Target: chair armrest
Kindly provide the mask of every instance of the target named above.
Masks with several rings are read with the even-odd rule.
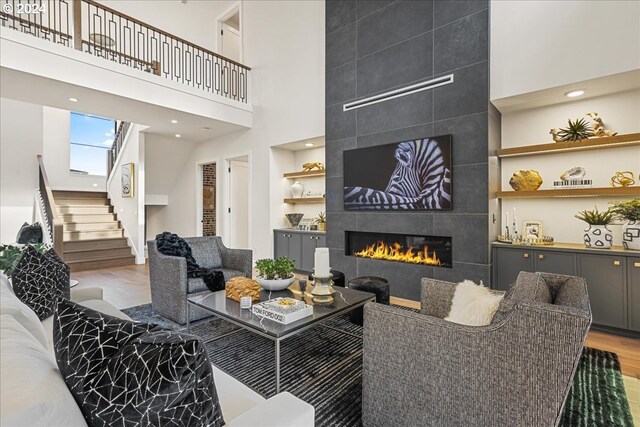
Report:
[[[91,287],[89,288],[72,288],[70,291],[70,299],[74,302],[78,303],[89,300],[103,300],[103,289],[98,287]]]
[[[221,244],[221,252],[223,267],[226,268],[243,272],[245,277],[252,278],[252,250],[242,249],[230,249]]]
[[[426,278],[423,278],[421,282],[421,313],[427,315],[442,319],[448,316],[451,309],[451,305],[453,297],[457,284],[449,282]]]
[[[187,290],[187,266],[185,258],[181,257],[164,255],[154,248],[149,248],[149,266],[150,280],[152,287],[157,286],[164,287],[168,284],[171,284],[170,288],[173,290],[179,290],[182,294],[186,294]],[[176,288],[176,282],[178,285]]]
[[[315,422],[315,412],[314,407],[287,392],[283,392],[272,397],[267,400],[228,422],[226,425],[231,427],[313,427]]]

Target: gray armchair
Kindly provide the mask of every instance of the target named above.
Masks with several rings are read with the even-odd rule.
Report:
[[[182,257],[167,256],[158,251],[154,240],[148,242],[148,251],[152,304],[154,311],[159,314],[181,324],[186,324],[186,303],[187,296],[193,296],[209,292],[203,280],[198,278],[187,278],[187,271],[186,260]],[[207,268],[212,268],[222,271],[226,281],[237,276],[252,277],[252,250],[230,249],[224,246],[220,237],[216,236],[210,237],[199,237],[183,238],[191,246],[193,256],[200,267]],[[212,315],[206,311],[198,308],[191,308],[190,313],[191,321],[198,320]]]
[[[363,369],[363,426],[557,426],[561,418],[564,403],[574,375],[591,321],[591,313],[585,280],[578,277],[522,272],[513,286],[506,294],[491,324],[483,327],[464,326],[443,320],[450,308],[455,284],[429,279],[422,279],[421,314],[389,306],[370,303],[365,306]]]

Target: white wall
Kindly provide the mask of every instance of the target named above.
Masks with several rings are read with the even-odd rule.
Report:
[[[584,117],[586,112],[595,111],[604,119],[605,126],[622,134],[640,132],[640,89],[610,95],[546,107],[502,114],[502,148],[545,143],[552,141],[548,132],[551,127],[564,127],[568,118]],[[570,152],[555,154],[502,159],[502,190],[511,190],[508,182],[513,173],[521,169],[533,169],[538,171],[544,179],[541,189],[553,189],[553,181],[558,180],[561,173],[574,166],[584,167],[587,171],[586,178],[593,179],[593,187],[608,187],[610,177],[617,171],[632,171],[637,178],[640,171],[640,147],[629,147],[594,151]],[[573,217],[577,212],[587,209],[593,209],[595,204],[600,210],[607,209],[609,201],[629,199],[627,198],[599,197],[595,198],[513,199],[503,199],[502,208],[511,212],[515,206],[519,220],[539,220],[543,222],[544,233],[554,237],[557,242],[581,243],[585,223]],[[613,225],[614,244],[621,244],[621,230],[619,225]],[[519,232],[522,224],[518,224]]]
[[[0,240],[3,244],[14,243],[20,226],[25,222],[31,222],[33,217],[34,191],[38,186],[39,169],[36,156],[42,153],[42,107],[31,104],[0,98]]]
[[[196,233],[196,184],[197,163],[218,160],[250,154],[251,174],[251,240],[255,259],[272,255],[272,228],[284,225],[282,195],[282,173],[290,170],[274,171],[270,146],[324,135],[324,1],[291,2],[287,1],[248,1],[242,3],[244,62],[252,68],[251,78],[254,106],[254,119],[252,129],[228,135],[197,145],[171,190],[169,206],[162,209],[167,211],[163,228],[186,236]],[[225,192],[227,187],[226,176],[218,170],[218,191]],[[225,217],[223,215],[217,229],[224,230]]]
[[[141,132],[145,127],[134,123],[130,128],[115,165],[114,170],[107,184],[107,191],[118,220],[122,223],[125,233],[136,259],[136,263],[145,263],[145,241],[144,237],[145,229],[144,201],[145,195],[145,134]],[[134,197],[122,197],[121,190],[121,166],[128,163],[134,163]]]
[[[491,99],[497,99],[623,72],[640,68],[640,1],[548,1],[492,0],[491,5],[491,57]]]

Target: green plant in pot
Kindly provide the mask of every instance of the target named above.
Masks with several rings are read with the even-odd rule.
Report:
[[[626,249],[640,251],[640,199],[633,199],[620,202],[615,202],[609,211],[613,212],[616,219],[624,221],[622,232],[623,245]]]
[[[609,208],[605,211],[599,211],[596,206],[593,210],[584,210],[575,215],[576,218],[586,222],[589,226],[584,232],[583,239],[586,247],[600,249],[608,249],[612,247],[613,241],[613,232],[606,226],[613,222],[615,218],[615,214]]]
[[[326,231],[326,214],[325,212],[321,212],[318,214],[318,218],[316,219],[316,223],[318,226],[318,230],[321,231]]]
[[[264,290],[277,291],[286,289],[292,284],[295,279],[293,272],[295,265],[293,261],[286,257],[280,257],[275,259],[261,259],[256,261],[255,266],[258,273],[256,280]]]
[[[22,256],[23,252],[28,245],[21,245],[17,246],[13,245],[0,245],[0,271],[4,272],[8,278],[11,278],[12,272]],[[40,252],[45,252],[49,247],[42,243],[38,243],[34,244],[29,244]]]

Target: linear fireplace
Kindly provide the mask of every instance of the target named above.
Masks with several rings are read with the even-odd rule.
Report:
[[[452,268],[452,239],[448,237],[369,232],[345,231],[345,252],[347,256],[352,256],[430,266]]]

